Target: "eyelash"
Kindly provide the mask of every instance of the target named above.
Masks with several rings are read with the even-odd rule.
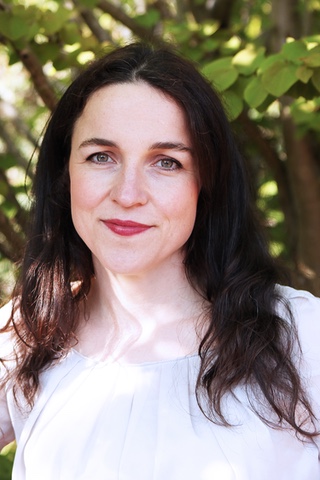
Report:
[[[87,160],[97,164],[105,164],[110,162],[108,161],[113,159],[112,158],[108,153],[103,152],[100,152],[92,154],[87,158]],[[165,166],[160,166],[163,170],[170,171],[177,170],[182,168],[182,164],[177,160],[174,159],[170,157],[165,157],[160,159],[155,162],[155,166],[161,162],[171,162],[173,165],[169,168],[163,167]],[[98,160],[99,156],[104,157],[106,161],[100,161]]]
[[[161,162],[172,162],[174,168],[166,168],[162,166],[161,168],[168,171],[180,169],[182,168],[182,164],[178,161],[172,158],[168,157],[166,157],[159,159],[156,163],[156,165]]]
[[[101,164],[108,163],[108,160],[112,159],[110,155],[106,153],[102,152],[98,152],[98,153],[91,154],[87,159],[87,160],[92,162],[94,163]],[[101,156],[105,157],[107,161],[102,161],[102,162],[97,160],[97,156],[98,157]]]

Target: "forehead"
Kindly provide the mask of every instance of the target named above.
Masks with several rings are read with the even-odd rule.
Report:
[[[140,136],[144,136],[148,134],[171,135],[189,137],[189,131],[184,111],[180,105],[173,99],[160,90],[155,88],[144,82],[140,81],[138,82],[114,84],[100,88],[90,96],[84,109],[75,124],[74,129],[74,136],[86,130],[89,130],[96,134],[106,132],[114,133],[120,131],[130,135],[134,132]]]
[[[185,115],[181,107],[173,98],[161,90],[154,87],[143,81],[138,81],[134,82],[129,82],[113,84],[102,87],[93,93],[89,98],[82,113],[86,113],[94,103],[95,106],[101,102],[111,107],[122,108],[143,107],[144,111],[148,111],[148,105],[155,105],[156,104],[163,109],[171,110],[181,115]]]

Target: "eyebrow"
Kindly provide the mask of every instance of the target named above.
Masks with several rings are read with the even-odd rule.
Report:
[[[84,147],[91,146],[105,146],[118,147],[116,143],[106,139],[93,137],[93,138],[88,139],[83,141],[79,146],[79,149]]]
[[[192,152],[191,148],[180,142],[157,142],[152,144],[149,150],[172,150],[181,151]],[[85,140],[80,144],[79,149],[84,147],[91,146],[106,146],[110,147],[119,148],[116,143],[107,139],[94,137],[89,139]]]
[[[162,149],[165,150],[172,150],[183,151],[192,152],[192,149],[184,144],[179,142],[158,142],[153,144],[150,148],[150,150]]]

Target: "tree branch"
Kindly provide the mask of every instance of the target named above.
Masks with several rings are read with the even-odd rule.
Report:
[[[205,2],[200,3],[196,0],[189,0],[189,4],[192,12],[197,21],[200,22],[204,21],[210,18],[216,20],[220,23],[220,28],[229,28],[232,14],[232,10],[236,0],[215,0],[214,2],[210,2],[210,6]]]
[[[97,19],[92,11],[86,8],[82,7],[78,0],[72,0],[74,4],[78,9],[82,18],[93,34],[100,43],[108,42],[112,42],[112,38],[110,34],[106,30],[102,28]]]
[[[0,10],[5,11],[9,10],[8,9],[8,5],[4,4],[5,3],[1,0],[0,1]]]
[[[16,263],[17,259],[13,254],[13,253],[9,247],[0,240],[0,255],[5,258],[14,263],[15,261]],[[1,282],[1,278],[0,280]]]
[[[6,246],[3,241],[1,247],[5,249],[7,258],[12,261],[17,261],[21,256],[22,252],[24,248],[24,240],[21,235],[18,234],[14,229],[9,220],[0,208],[0,231],[4,236],[7,240],[9,246]]]
[[[14,105],[6,101],[0,97],[0,118],[6,117],[12,123],[14,127],[19,133],[25,137],[34,148],[38,148],[38,142],[28,127],[21,118],[19,113]],[[5,112],[10,112],[8,113]]]
[[[54,91],[43,71],[42,66],[38,59],[29,46],[24,47],[26,48],[21,49],[16,46],[14,42],[0,35],[0,41],[5,44],[8,42],[10,43],[22,62],[25,67],[29,72],[34,85],[36,90],[42,99],[44,103],[51,111],[54,109],[57,102],[57,99]],[[0,0],[0,10],[6,11],[10,11],[10,7],[2,2],[2,0]]]
[[[19,57],[23,64],[30,74],[33,83],[37,92],[43,101],[46,106],[52,111],[55,107],[57,103],[57,98],[53,89],[51,85],[43,71],[42,66],[35,54],[31,50],[29,46],[21,50],[15,49]]]
[[[170,19],[174,18],[169,5],[167,1],[165,0],[156,0],[150,5],[155,8],[159,11],[162,19]]]
[[[291,191],[287,176],[287,173],[283,165],[280,161],[276,153],[272,148],[270,144],[263,135],[261,131],[256,124],[249,119],[246,113],[242,112],[239,118],[239,123],[245,131],[249,139],[257,146],[258,150],[262,155],[266,163],[272,172],[278,187],[278,196],[280,205],[285,217],[285,222],[288,238],[292,240],[294,239],[295,225],[295,219],[292,208],[292,198]]]
[[[299,0],[273,0],[272,3],[271,17],[273,21],[274,25],[272,43],[272,47],[273,51],[279,51],[288,37],[299,38],[302,32],[302,16],[299,12]]]
[[[6,146],[6,149],[9,154],[15,158],[17,165],[21,166],[24,170],[27,170],[28,166],[28,161],[23,157],[18,149],[15,144],[7,130],[5,124],[6,123],[1,120],[0,121],[0,137],[4,142]],[[30,175],[31,177],[31,173],[30,171]]]
[[[320,293],[320,262],[319,249],[320,227],[320,201],[319,178],[317,163],[310,147],[310,143],[308,137],[299,138],[297,134],[296,127],[291,117],[287,115],[282,115],[283,127],[285,143],[286,143],[289,178],[294,196],[295,207],[297,212],[297,222],[296,229],[298,234],[297,251],[297,263],[298,269],[301,275],[300,280],[300,287],[308,289],[319,295]]]
[[[5,173],[1,168],[0,170],[0,180],[5,184],[7,189],[6,196],[6,200],[7,200],[15,207],[16,211],[15,219],[23,231],[25,232],[28,224],[27,213],[25,210],[23,210],[21,206],[16,197],[15,192],[12,186],[9,182],[7,177]]]
[[[119,7],[113,4],[107,0],[99,0],[96,6],[104,12],[108,14],[128,28],[135,35],[141,38],[156,42],[159,41],[159,37],[155,35],[152,29],[146,28],[138,24],[135,20],[130,17]]]

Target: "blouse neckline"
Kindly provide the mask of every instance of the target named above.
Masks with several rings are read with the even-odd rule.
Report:
[[[162,359],[151,361],[146,361],[137,363],[133,362],[123,362],[112,357],[110,357],[104,360],[100,360],[99,358],[91,357],[87,355],[83,354],[73,347],[70,352],[79,358],[89,363],[96,365],[116,365],[125,368],[138,368],[162,366],[183,362],[195,359],[199,357],[198,353],[188,354],[184,356],[172,358],[173,359]]]

